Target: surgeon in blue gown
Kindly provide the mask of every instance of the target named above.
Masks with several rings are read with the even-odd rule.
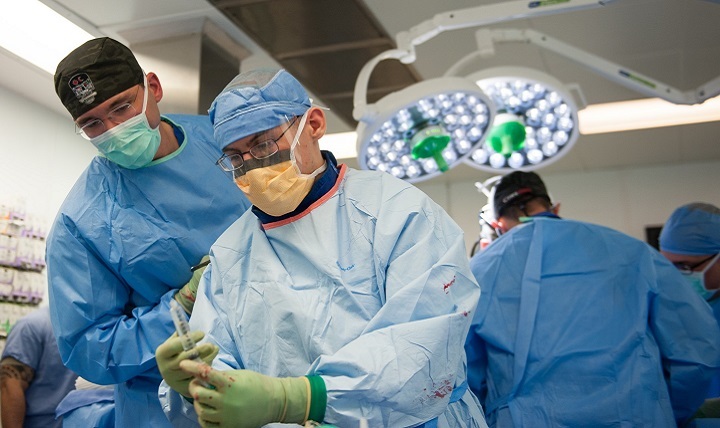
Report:
[[[693,202],[679,207],[675,209],[664,225],[661,232],[659,242],[661,253],[672,262],[679,271],[683,274],[683,278],[712,308],[716,321],[720,322],[720,208],[711,204],[702,202]],[[708,408],[704,413],[709,415],[711,408],[713,418],[720,418],[720,406],[718,402],[720,395],[720,374],[714,377],[706,396],[716,400],[706,403]]]
[[[631,427],[674,427],[690,418],[703,401],[705,390],[720,364],[720,331],[707,305],[691,289],[672,265],[646,243],[601,226],[560,218],[540,177],[533,172],[514,172],[503,177],[494,188],[492,202],[498,229],[504,233],[485,250],[472,258],[471,269],[483,290],[467,340],[469,384],[484,405],[488,425],[502,427],[575,427],[624,426]]]
[[[74,185],[60,209],[47,240],[47,266],[51,315],[61,356],[65,365],[89,381],[99,384],[115,384],[115,425],[119,427],[171,426],[160,407],[157,392],[161,379],[153,352],[174,330],[169,308],[171,299],[177,299],[188,312],[192,310],[193,294],[191,266],[199,263],[217,237],[251,205],[215,163],[221,152],[213,140],[211,124],[207,116],[161,115],[158,106],[163,94],[158,76],[151,72],[145,74],[128,48],[111,38],[99,38],[81,45],[59,63],[55,76],[56,92],[74,120],[80,134],[100,151]]]
[[[326,127],[323,109],[312,106],[303,87],[286,70],[262,69],[239,74],[216,99],[210,109],[216,140],[225,153],[221,165],[235,173],[236,182],[255,205],[220,237],[211,250],[211,268],[204,273],[190,326],[205,333],[207,341],[198,347],[214,345],[220,348],[211,368],[185,358],[178,338],[170,338],[156,352],[165,381],[160,389],[172,420],[199,418],[201,426],[251,427],[277,422],[301,424],[309,420],[353,428],[364,418],[369,426],[486,427],[478,401],[467,388],[463,345],[480,291],[469,269],[462,231],[442,209],[417,188],[386,173],[354,170],[338,163],[331,153],[318,148]],[[173,374],[178,368],[199,378],[190,382]],[[178,391],[195,402],[181,398]]]
[[[701,297],[709,303],[713,310],[716,320],[720,322],[720,208],[709,203],[695,202],[678,207],[668,219],[662,229],[659,240],[660,252],[672,262],[683,275],[683,277]],[[717,395],[720,396],[720,388]]]

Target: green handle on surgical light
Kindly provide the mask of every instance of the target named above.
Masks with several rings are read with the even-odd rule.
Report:
[[[442,155],[442,151],[446,148],[450,141],[450,136],[446,134],[442,127],[436,125],[427,127],[419,131],[413,136],[411,141],[412,147],[411,152],[411,156],[415,159],[433,158],[436,162],[440,171],[445,172],[449,170],[449,166]]]

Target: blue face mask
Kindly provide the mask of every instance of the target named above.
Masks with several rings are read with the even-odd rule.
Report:
[[[145,114],[148,97],[147,84],[145,80],[144,97],[142,112],[98,136],[90,140],[100,153],[111,161],[125,168],[134,169],[145,167],[151,163],[160,145],[161,139],[159,127],[151,128]]]
[[[692,287],[694,291],[700,295],[703,299],[708,300],[713,297],[718,290],[708,290],[705,286],[705,274],[713,265],[717,261],[720,256],[720,254],[718,254],[710,261],[702,271],[696,272],[691,272],[688,274],[684,275],[687,281]]]

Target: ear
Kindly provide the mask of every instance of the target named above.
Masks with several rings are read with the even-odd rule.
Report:
[[[163,96],[163,90],[158,77],[154,72],[148,72],[146,76],[147,80],[147,90],[149,90],[151,95],[153,96],[156,103],[160,102]]]
[[[562,204],[558,203],[555,203],[551,208],[551,212],[556,215],[559,215],[560,205]]]
[[[312,138],[316,141],[321,138],[325,134],[327,126],[325,115],[324,111],[317,107],[312,107],[307,111],[306,128],[310,131]]]
[[[501,219],[494,222],[493,227],[497,230],[501,231],[503,234],[507,232],[509,229],[509,227],[507,227],[504,220]]]

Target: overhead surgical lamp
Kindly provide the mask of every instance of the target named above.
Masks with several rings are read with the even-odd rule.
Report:
[[[423,81],[391,94],[370,105],[367,104],[367,88],[372,71],[379,62],[388,59],[395,59],[407,64],[415,61],[415,47],[444,31],[486,25],[503,21],[558,13],[604,5],[608,1],[598,0],[569,0],[562,2],[531,2],[520,0],[437,14],[434,18],[397,35],[397,48],[385,51],[369,61],[361,70],[355,85],[353,117],[359,122],[357,130],[359,163],[362,168],[389,172],[397,177],[413,182],[428,179],[447,171],[465,159],[482,146],[495,119],[495,106],[474,82],[464,78],[451,76]],[[504,128],[508,133],[513,127],[515,134],[523,134],[519,128],[508,121]]]
[[[572,98],[559,81],[544,73],[535,70],[516,67],[500,67],[483,70],[467,76],[468,80],[474,81],[490,97],[498,112],[485,142],[474,149],[466,163],[479,169],[494,172],[508,172],[519,169],[532,170],[553,162],[569,151],[576,141],[578,136],[577,108]]]
[[[389,95],[378,101],[376,105],[378,113],[370,123],[360,122],[357,133],[365,137],[363,150],[358,152],[361,168],[388,172],[399,178],[411,181],[430,178],[446,171],[454,164],[470,155],[471,151],[483,140],[494,116],[492,104],[478,86],[463,78],[426,80]]]
[[[386,59],[395,59],[407,64],[415,61],[415,47],[444,31],[492,24],[512,20],[571,11],[607,5],[609,1],[598,0],[536,1],[519,0],[447,12],[438,15],[413,27],[407,32],[400,32],[396,38],[398,48],[384,52],[369,61],[360,72],[355,87],[353,116],[359,123],[357,131],[358,156],[362,168],[387,170],[392,168],[388,162],[368,162],[382,146],[377,144],[377,133],[388,120],[392,121],[406,105],[388,100],[402,92],[412,92],[415,101],[423,99],[421,90],[430,91],[445,84],[446,79],[470,78],[488,91],[492,101],[488,108],[493,119],[492,126],[476,141],[469,140],[472,145],[470,157],[456,150],[455,156],[443,156],[446,166],[437,154],[435,143],[428,145],[436,150],[420,164],[423,168],[418,175],[405,178],[416,182],[432,177],[451,168],[461,161],[478,168],[498,172],[513,169],[531,170],[552,162],[568,151],[578,137],[578,116],[572,99],[557,80],[545,75],[539,78],[539,72],[510,72],[504,76],[482,72],[463,77],[457,72],[472,60],[494,54],[494,44],[500,42],[516,42],[529,43],[549,50],[576,62],[609,79],[644,94],[663,99],[675,104],[698,104],[720,93],[720,77],[713,79],[697,88],[689,91],[681,91],[642,74],[581,50],[551,37],[533,30],[495,30],[483,29],[478,31],[479,50],[468,55],[447,70],[444,77],[416,84],[396,93],[391,94],[371,105],[366,104],[367,88],[371,72],[378,63]],[[418,141],[412,132],[402,139],[395,139],[392,145],[399,153],[411,153]],[[523,97],[534,106],[522,111],[516,107],[517,99],[523,104]],[[445,129],[445,136],[451,136],[451,130]],[[547,89],[540,89],[539,84],[547,85]],[[429,81],[433,84],[419,86]]]
[[[518,169],[531,170],[550,164],[568,152],[577,139],[579,132],[578,112],[571,96],[564,89],[564,85],[550,76],[535,70],[503,67],[473,73],[465,77],[476,82],[491,98],[497,109],[510,115],[498,114],[485,144],[475,149],[466,163],[479,169],[504,172]],[[694,90],[684,92],[639,73],[589,53],[535,30],[501,29],[481,29],[476,32],[478,50],[464,57],[448,69],[445,76],[454,76],[474,59],[486,57],[494,53],[494,44],[501,42],[518,42],[532,44],[554,52],[576,62],[607,78],[644,94],[659,97],[676,104],[698,104],[720,93],[720,78],[716,78]],[[525,126],[525,135],[521,131],[521,125]]]

